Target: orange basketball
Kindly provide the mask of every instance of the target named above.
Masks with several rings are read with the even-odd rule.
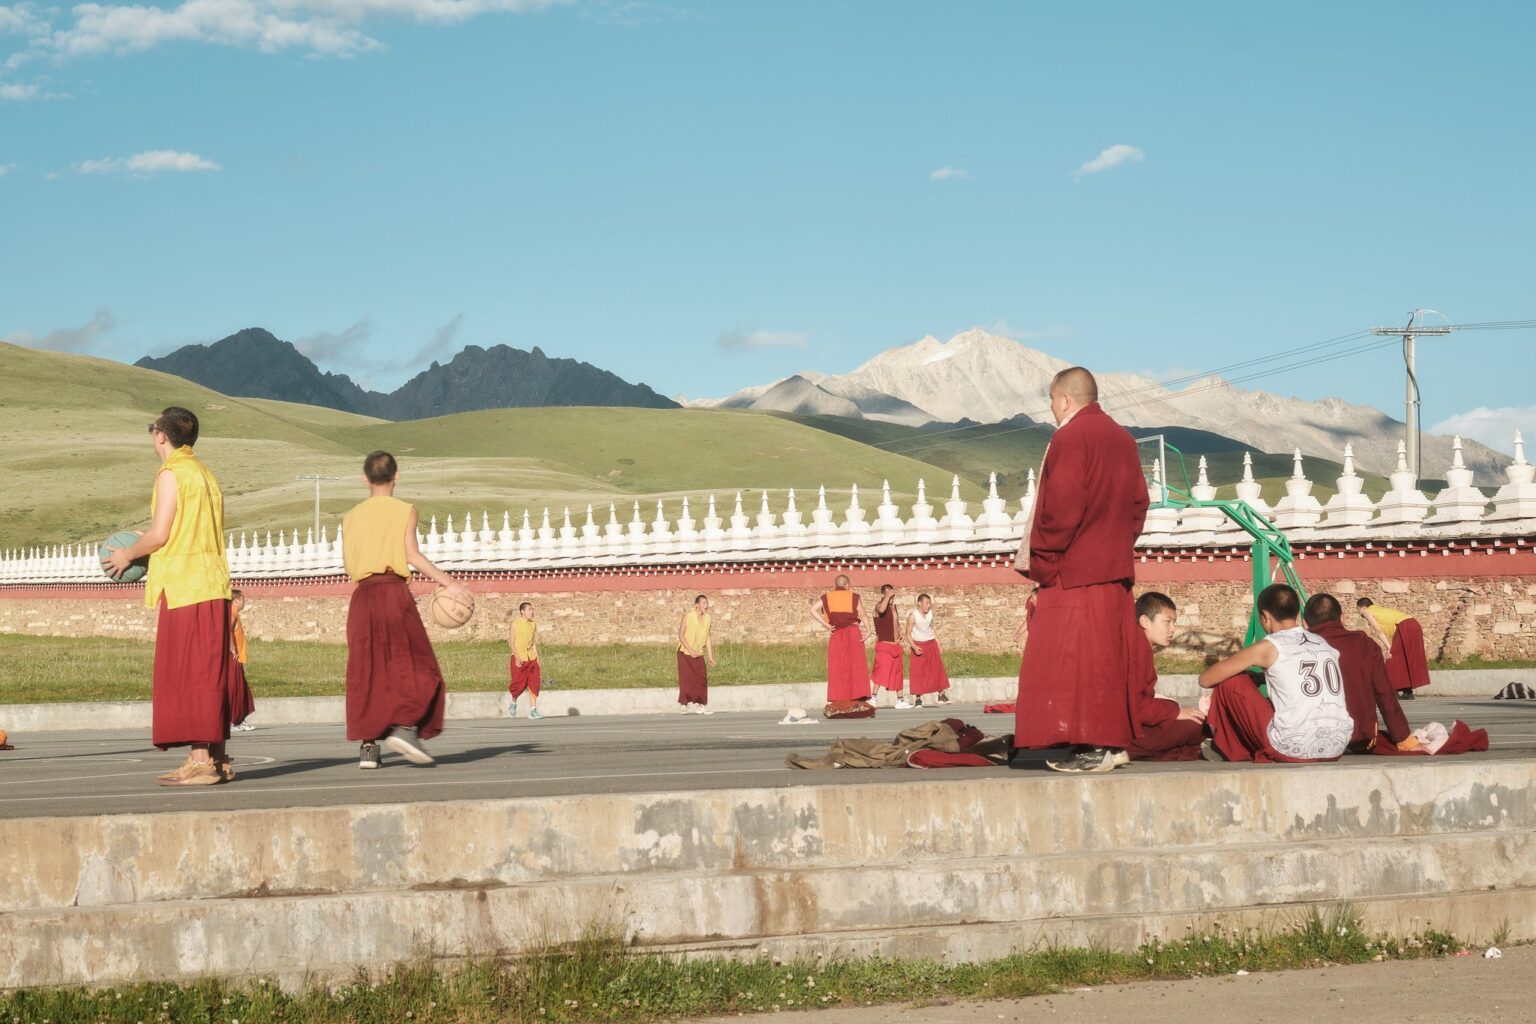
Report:
[[[0,729],[0,748],[4,748],[7,746],[8,738],[8,734],[2,729]]]
[[[436,624],[446,629],[455,629],[467,623],[473,615],[473,605],[463,603],[448,595],[447,591],[440,589],[433,594],[429,604],[431,615]]]

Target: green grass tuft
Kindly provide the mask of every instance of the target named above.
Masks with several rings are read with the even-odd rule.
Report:
[[[136,985],[103,990],[39,989],[0,994],[0,1021],[100,1021],[106,1024],[235,1024],[594,1024],[860,1005],[1024,997],[1084,986],[1342,964],[1444,957],[1464,948],[1454,937],[1435,931],[1400,939],[1367,934],[1349,907],[1312,913],[1291,928],[1277,930],[1217,931],[1146,944],[1132,954],[1097,948],[1044,947],[973,965],[883,958],[796,961],[687,959],[630,953],[619,938],[596,930],[579,941],[506,961],[480,960],[449,967],[421,964],[399,967],[374,980],[360,975],[348,983],[291,994],[266,981]]]

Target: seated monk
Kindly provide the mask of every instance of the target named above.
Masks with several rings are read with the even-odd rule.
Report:
[[[1137,621],[1147,641],[1146,655],[1133,663],[1134,676],[1131,681],[1131,697],[1135,728],[1133,741],[1126,749],[1126,760],[1167,761],[1199,760],[1206,716],[1197,708],[1182,708],[1177,701],[1156,695],[1157,674],[1152,659],[1152,653],[1170,645],[1177,618],[1177,609],[1170,597],[1159,592],[1149,591],[1138,597],[1135,606]]]
[[[1413,737],[1391,680],[1379,646],[1367,633],[1346,628],[1342,620],[1342,607],[1336,597],[1327,593],[1317,593],[1308,600],[1304,612],[1307,629],[1322,637],[1338,651],[1345,689],[1346,705],[1355,724],[1349,752],[1367,753],[1375,746],[1380,732],[1377,717],[1378,709],[1385,724],[1388,737],[1400,749],[1412,749],[1419,744]]]
[[[1282,763],[1334,761],[1345,752],[1355,729],[1345,702],[1343,677],[1338,652],[1324,639],[1300,625],[1301,605],[1296,590],[1280,582],[1263,589],[1255,602],[1266,637],[1207,668],[1199,677],[1200,686],[1214,690],[1206,722],[1213,738],[1202,746],[1202,756],[1212,760]],[[1252,668],[1263,668],[1270,698],[1265,698],[1247,673]]]

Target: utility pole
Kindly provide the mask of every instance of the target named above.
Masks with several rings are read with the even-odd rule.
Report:
[[[313,535],[315,542],[319,541],[321,531],[320,520],[321,481],[334,481],[344,479],[342,476],[302,475],[295,478],[299,481],[314,481],[314,531]]]
[[[1425,312],[1444,317],[1435,310],[1416,309],[1409,314],[1408,321],[1402,328],[1376,327],[1371,329],[1372,334],[1386,336],[1401,335],[1406,376],[1405,390],[1406,460],[1413,473],[1416,486],[1421,475],[1420,436],[1421,432],[1420,417],[1421,396],[1416,373],[1416,337],[1421,336],[1450,335],[1456,328],[1453,324],[1432,327],[1416,322]]]

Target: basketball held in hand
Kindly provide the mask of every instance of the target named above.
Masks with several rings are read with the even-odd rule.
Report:
[[[444,589],[440,589],[432,595],[429,606],[432,618],[437,625],[446,629],[456,629],[467,623],[473,615],[473,605],[462,602],[453,597]]]
[[[115,533],[103,542],[99,550],[99,557],[103,562],[114,550],[129,547],[138,542],[140,535],[137,531],[126,530]],[[142,580],[147,575],[148,557],[135,560],[120,576],[112,577],[104,565],[102,570],[117,582],[130,583]]]

